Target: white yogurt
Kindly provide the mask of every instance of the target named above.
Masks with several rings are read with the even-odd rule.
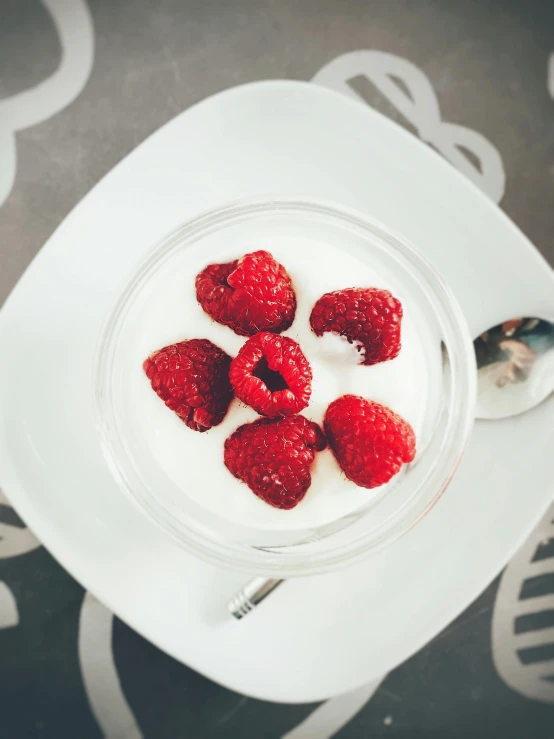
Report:
[[[293,281],[298,303],[294,324],[284,334],[297,341],[311,364],[313,375],[311,402],[302,414],[322,425],[326,408],[337,397],[349,393],[361,395],[387,406],[410,422],[419,440],[429,398],[440,368],[439,346],[434,337],[427,334],[410,295],[402,294],[402,286],[386,282],[378,271],[349,254],[325,243],[293,237],[285,243],[266,240],[222,251],[214,261],[226,262],[263,247],[285,266]],[[350,513],[387,490],[387,485],[372,491],[360,488],[345,478],[329,449],[317,454],[312,470],[312,484],[305,497],[296,508],[286,511],[275,509],[261,500],[245,485],[231,475],[223,463],[224,440],[240,425],[260,418],[255,411],[234,400],[223,423],[205,433],[191,431],[155,396],[140,364],[151,352],[173,342],[194,338],[208,338],[234,357],[246,339],[211,320],[196,301],[194,284],[196,275],[207,264],[196,257],[151,299],[137,350],[136,373],[130,383],[142,435],[157,461],[182,492],[210,511],[240,524],[265,529],[299,529],[323,525]],[[343,288],[365,286],[389,289],[403,303],[402,350],[394,360],[368,367],[357,364],[359,357],[354,347],[335,336],[316,337],[310,329],[309,318],[314,302],[326,292]]]

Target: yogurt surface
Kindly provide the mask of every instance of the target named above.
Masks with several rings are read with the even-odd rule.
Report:
[[[330,244],[303,237],[291,237],[285,241],[268,239],[239,244],[204,262],[198,254],[151,297],[137,344],[136,373],[128,382],[141,434],[157,462],[179,488],[199,505],[233,522],[260,529],[277,530],[313,528],[336,520],[381,497],[396,480],[373,490],[360,488],[344,477],[329,448],[317,454],[311,470],[312,483],[305,497],[294,509],[287,511],[276,509],[259,499],[245,484],[234,478],[223,463],[224,440],[240,425],[258,419],[258,414],[235,398],[223,423],[205,433],[194,432],[166,407],[153,391],[142,369],[142,361],[153,351],[174,342],[195,338],[207,338],[234,357],[246,339],[210,319],[195,299],[195,276],[210,262],[228,262],[256,249],[265,249],[284,265],[292,279],[297,297],[296,317],[290,329],[283,333],[299,343],[312,368],[313,376],[311,401],[301,414],[322,426],[326,408],[335,398],[348,393],[361,395],[389,407],[412,424],[419,444],[427,407],[440,376],[440,347],[427,329],[411,296],[403,293],[401,282],[384,278],[379,272],[379,264],[371,265]],[[343,339],[329,334],[318,339],[310,329],[309,318],[312,307],[323,293],[347,287],[376,287],[388,289],[402,302],[404,312],[401,337],[402,348],[397,358],[371,367],[362,366],[355,348]]]

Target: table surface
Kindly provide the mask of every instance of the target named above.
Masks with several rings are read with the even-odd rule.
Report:
[[[439,103],[442,120],[478,132],[498,154],[497,166],[503,185],[489,188],[482,163],[469,144],[461,149],[485,189],[554,265],[554,4],[544,2],[439,0],[227,0],[89,0],[3,0],[0,17],[0,305],[35,254],[67,214],[102,176],[159,126],[206,96],[243,82],[275,78],[311,80],[324,65],[349,52],[367,49],[387,52],[412,64],[426,76]],[[554,519],[554,505],[543,525],[547,534],[536,557],[553,563],[542,576],[528,579],[518,557],[461,616],[415,656],[385,678],[377,688],[319,705],[277,705],[249,699],[221,688],[156,649],[115,618],[62,569],[23,525],[0,491],[0,737],[111,738],[241,737],[264,738],[445,737],[551,738],[554,721],[554,674],[538,686],[526,678],[526,666],[554,659],[554,532],[546,525]],[[543,611],[533,627],[533,647],[520,652],[515,670],[506,671],[502,639],[495,639],[495,629],[505,630],[511,613],[501,588],[506,573],[522,582],[519,599],[542,595]],[[416,112],[406,116],[358,70],[353,68],[351,85],[371,105],[440,149]],[[9,171],[12,151],[17,152],[13,179]]]

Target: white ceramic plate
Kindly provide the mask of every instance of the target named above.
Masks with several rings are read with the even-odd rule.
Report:
[[[217,570],[186,555],[135,509],[114,483],[101,454],[93,426],[92,360],[100,327],[129,270],[162,235],[192,215],[232,199],[267,194],[314,196],[358,208],[412,240],[442,270],[455,290],[474,334],[510,315],[553,315],[554,274],[517,228],[471,184],[417,139],[363,105],[306,82],[263,82],[224,92],[183,113],[143,143],[84,198],[43,248],[0,313],[0,483],[19,512],[56,558],[83,584],[140,633],[183,662],[232,689],[264,699],[295,702],[314,701],[355,688],[388,671],[426,643],[478,595],[529,533],[554,494],[554,399],[514,421],[478,423],[469,450],[449,490],[422,523],[378,557],[341,573],[288,583],[243,622],[232,622],[225,610],[225,602],[245,577]]]

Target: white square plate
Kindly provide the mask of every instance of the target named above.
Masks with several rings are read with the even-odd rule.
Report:
[[[243,622],[232,622],[224,605],[245,577],[214,569],[186,555],[120,493],[102,457],[93,423],[92,362],[100,328],[129,270],[160,237],[186,219],[223,202],[258,195],[299,195],[325,199],[356,208],[384,223],[416,244],[447,277],[463,308],[473,335],[509,316],[540,315],[553,319],[554,279],[552,271],[517,228],[491,202],[428,147],[368,107],[307,82],[263,82],[226,91],[193,107],[159,130],[109,173],[75,208],[33,262],[0,313],[0,483],[21,515],[56,558],[84,585],[126,622],[161,648],[207,676],[235,690],[264,699],[291,702],[315,701],[353,689],[382,675],[425,644],[476,597],[510,557],[540,517],[554,493],[554,398],[529,414],[510,421],[477,423],[470,448],[450,488],[430,514],[408,535],[367,562],[337,574],[288,583]]]

